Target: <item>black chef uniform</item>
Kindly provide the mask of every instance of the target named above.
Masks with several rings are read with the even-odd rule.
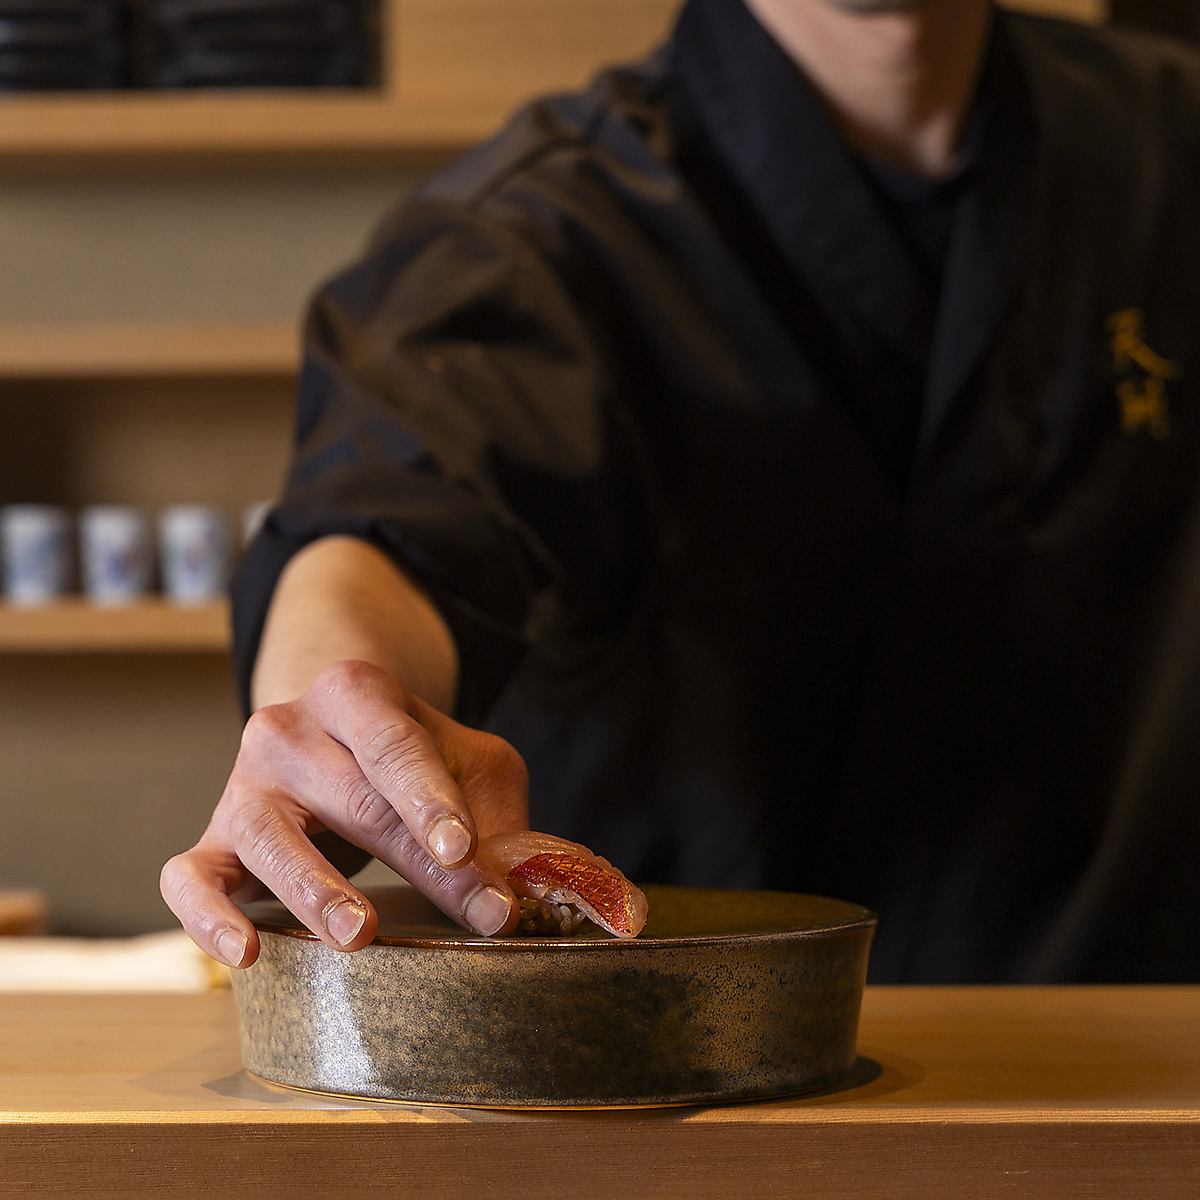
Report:
[[[1200,980],[1200,62],[1188,50],[997,11],[961,173],[925,195],[845,150],[797,69],[739,2],[692,0],[667,46],[645,62],[605,73],[585,92],[542,100],[406,201],[360,262],[325,286],[309,314],[294,463],[284,495],[235,585],[237,650],[244,689],[272,587],[289,555],[323,533],[354,533],[383,548],[427,587],[453,629],[463,658],[459,716],[507,735],[529,760],[535,825],[594,845],[637,879],[808,890],[866,903],[881,914],[871,973],[876,981]]]

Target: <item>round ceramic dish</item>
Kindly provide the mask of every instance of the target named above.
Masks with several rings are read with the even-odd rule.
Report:
[[[399,887],[367,891],[382,918],[376,942],[353,955],[330,950],[276,903],[249,906],[261,939],[261,957],[251,969],[232,972],[244,1063],[254,1073],[281,1084],[350,1096],[456,1105],[547,1108],[711,1103],[791,1094],[835,1086],[855,1063],[856,1030],[875,916],[864,908],[835,900],[786,893],[649,887],[650,921],[637,940],[615,940],[599,932],[567,938],[479,939],[455,927],[414,891]]]

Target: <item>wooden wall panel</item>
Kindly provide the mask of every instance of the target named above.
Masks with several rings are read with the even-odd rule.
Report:
[[[504,113],[543,91],[580,86],[600,65],[642,55],[665,36],[679,6],[676,0],[606,0],[602,3],[567,3],[557,0],[398,0],[399,21],[392,24],[393,93],[400,105],[422,114],[422,124],[428,131],[491,127]]]
[[[289,454],[294,386],[288,381],[235,380],[160,381],[142,380],[25,382],[5,385],[5,422],[8,435],[0,445],[0,503],[35,501],[77,506],[95,503],[128,503],[157,507],[173,503],[213,503],[235,511],[252,502],[277,495]]]
[[[0,658],[0,880],[7,886],[35,886],[49,897],[51,929],[62,933],[117,934],[169,927],[173,920],[156,894],[158,873],[164,858],[192,843],[201,832],[222,787],[238,743],[239,719],[228,667],[220,656],[59,656]]]

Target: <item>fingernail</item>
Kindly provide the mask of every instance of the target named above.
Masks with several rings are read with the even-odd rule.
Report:
[[[336,903],[326,916],[326,924],[328,932],[339,945],[345,946],[351,943],[362,929],[366,919],[366,910],[360,905],[347,899]]]
[[[232,967],[238,967],[244,958],[247,942],[247,936],[232,929],[226,929],[221,932],[216,941],[216,947],[218,955],[223,962]]]
[[[431,852],[441,865],[449,867],[460,862],[469,852],[472,840],[470,832],[458,818],[448,815],[438,820],[429,831],[429,847]]]
[[[475,931],[484,936],[491,936],[503,927],[509,918],[511,907],[511,900],[494,887],[481,887],[471,897],[467,904],[464,915],[467,922]]]

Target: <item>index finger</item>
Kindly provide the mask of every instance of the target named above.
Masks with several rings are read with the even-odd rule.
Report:
[[[478,840],[474,819],[457,783],[447,767],[432,735],[421,725],[413,699],[390,675],[369,663],[349,661],[325,669],[306,696],[323,728],[351,752],[367,780],[395,809],[409,830],[437,863],[446,868],[462,867],[473,860]]]

